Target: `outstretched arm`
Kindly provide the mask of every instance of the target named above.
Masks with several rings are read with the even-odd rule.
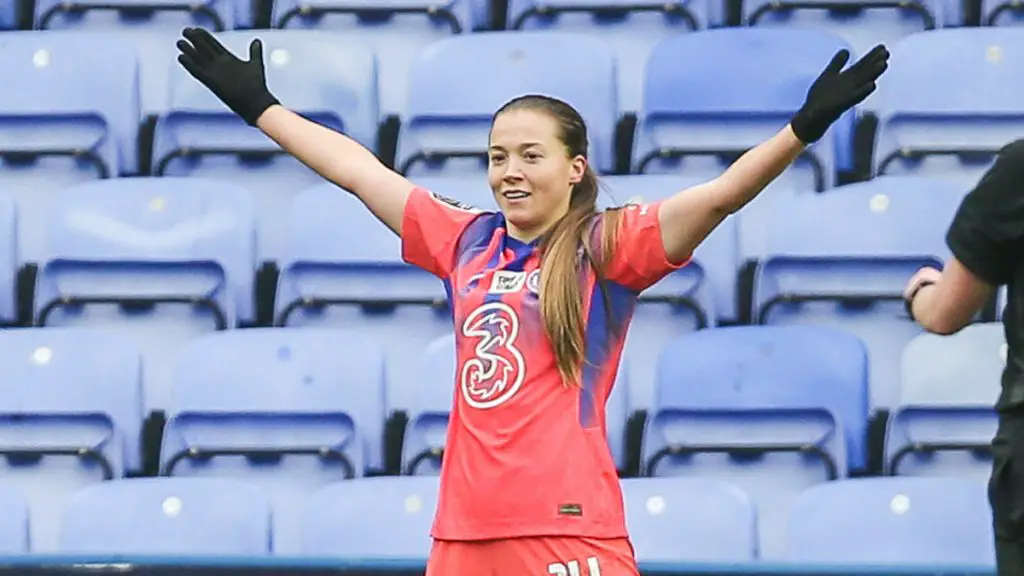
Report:
[[[250,44],[248,62],[237,58],[207,31],[199,28],[186,28],[176,45],[181,53],[177,60],[189,73],[208,88],[233,111],[251,125],[259,128],[285,150],[326,179],[356,195],[390,229],[400,235],[404,209],[414,185],[382,164],[374,154],[349,137],[306,119],[282,107],[267,88],[261,42],[257,39]]]
[[[806,146],[820,139],[831,125],[846,111],[863,100],[875,90],[875,82],[887,68],[889,53],[883,46],[878,46],[845,71],[841,71],[850,56],[846,50],[840,51],[810,88],[805,103],[787,126],[770,139],[745,153],[720,176],[712,181],[681,191],[660,204],[658,216],[665,252],[671,261],[680,262],[689,258],[696,247],[729,215],[736,212],[752,200],[799,156]]]

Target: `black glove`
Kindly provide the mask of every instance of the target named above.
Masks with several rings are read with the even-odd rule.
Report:
[[[820,139],[831,125],[845,112],[862,101],[876,89],[876,81],[888,67],[889,51],[882,45],[878,45],[858,61],[844,71],[840,72],[851,56],[845,49],[839,51],[826,68],[810,87],[804,104],[791,120],[790,125],[798,139],[808,145]]]
[[[249,61],[243,61],[236,57],[206,30],[201,28],[185,28],[183,32],[184,39],[179,39],[176,45],[180,52],[178,62],[194,77],[203,84],[231,109],[250,125],[255,126],[258,118],[266,109],[280,102],[269,92],[266,84],[261,41],[255,38],[249,45]]]

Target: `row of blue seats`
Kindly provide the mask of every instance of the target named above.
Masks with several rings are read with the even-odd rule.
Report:
[[[411,0],[393,6],[372,0],[321,0],[313,4],[299,0],[272,0],[268,24],[273,28],[319,29],[357,35],[377,44],[397,43],[392,52],[414,51],[433,39],[501,26],[510,30],[568,30],[603,35],[616,43],[623,58],[635,57],[658,40],[671,35],[737,23],[746,26],[769,27],[821,27],[843,34],[859,49],[878,42],[893,42],[908,34],[937,28],[962,26],[974,19],[961,0],[916,0],[896,6],[865,6],[856,2],[835,5],[825,8],[803,0],[782,6],[763,0],[671,0],[653,5],[637,4],[628,0],[604,0],[582,3],[570,0],[514,0],[496,3],[489,0]],[[117,0],[92,7],[82,2],[71,6],[60,0],[35,0],[31,26],[37,29],[179,29],[185,25],[202,26],[218,31],[257,27],[263,17],[254,0],[170,0],[155,6],[145,0]],[[1012,26],[1020,24],[1021,16],[1013,3],[1002,0],[980,0],[980,23],[990,26]],[[0,11],[0,26],[12,27],[17,21],[14,5]],[[738,18],[729,12],[739,6]]]
[[[335,483],[317,490],[290,507],[281,506],[255,485],[232,479],[156,478],[111,481],[84,488],[68,499],[60,519],[55,550],[35,545],[30,532],[35,520],[24,497],[17,490],[0,489],[0,551],[10,555],[51,550],[67,554],[305,556],[321,558],[426,561],[430,546],[429,530],[436,507],[436,478],[382,478]],[[787,519],[787,544],[783,559],[794,562],[876,565],[883,563],[988,566],[994,564],[991,524],[984,483],[970,480],[893,478],[848,480],[806,490],[794,501]],[[641,562],[750,562],[759,559],[755,510],[744,492],[724,481],[692,479],[632,479],[621,481],[628,526],[637,559]]]
[[[247,191],[224,181],[167,177],[100,180],[68,188],[55,195],[50,209],[38,214],[0,194],[0,321],[18,322],[17,276],[25,261],[38,264],[35,280],[20,308],[31,306],[32,323],[38,326],[98,325],[113,324],[135,328],[153,368],[146,376],[152,408],[167,405],[167,355],[191,337],[210,330],[252,326],[258,305],[273,309],[273,325],[356,327],[386,343],[390,378],[397,382],[415,382],[416,371],[404,360],[408,350],[423,350],[430,341],[452,331],[443,286],[435,277],[401,262],[399,239],[379,224],[356,198],[327,183],[280,200],[260,218]],[[921,328],[907,318],[899,298],[906,282],[921,265],[941,266],[948,254],[943,235],[963,195],[962,187],[942,180],[907,177],[883,177],[822,194],[773,191],[721,225],[696,252],[692,263],[645,291],[634,315],[626,353],[638,407],[650,405],[655,354],[671,336],[751,315],[755,324],[815,323],[837,326],[857,334],[870,349],[871,407],[890,407],[898,395],[899,354]],[[617,199],[602,199],[604,206],[630,200],[656,201],[695,182],[684,178],[653,176],[606,177]],[[477,179],[421,178],[419,184],[472,205],[494,208],[493,194]],[[275,288],[253,299],[260,256],[274,259],[280,271]],[[751,299],[737,305],[738,281],[748,259],[756,261]],[[764,242],[764,252],[742,249],[753,242]],[[407,405],[408,393],[399,393],[396,404]],[[147,310],[135,305],[142,301],[159,307]],[[261,251],[260,245],[278,245],[277,251]]]
[[[740,152],[762,141],[782,127],[803,101],[809,86],[844,40],[827,32],[812,30],[723,29],[670,37],[655,46],[643,65],[624,67],[601,37],[555,32],[482,33],[445,39],[416,54],[396,85],[388,85],[374,52],[355,40],[311,31],[266,31],[259,34],[265,41],[269,83],[283,102],[319,122],[344,131],[371,149],[380,149],[379,126],[388,114],[402,115],[394,163],[399,170],[412,175],[483,172],[480,158],[485,150],[490,116],[504,101],[526,92],[548,93],[565,99],[579,109],[590,127],[592,165],[601,173],[612,173],[625,163],[631,172],[714,176]],[[61,156],[71,156],[76,164],[60,169],[88,178],[132,174],[149,165],[155,175],[226,175],[258,182],[277,175],[262,186],[285,187],[287,179],[310,178],[309,170],[280,156],[277,146],[233,116],[214,96],[173,62],[173,38],[161,38],[157,56],[140,60],[131,42],[108,33],[20,32],[5,34],[0,71],[21,89],[0,99],[0,133],[7,160],[3,171],[31,172],[27,159],[45,158],[48,173],[56,170]],[[1024,29],[957,29],[917,33],[892,46],[891,70],[862,108],[879,114],[873,174],[912,173],[975,178],[988,164],[994,151],[1018,134],[1024,85],[1013,72],[1015,55],[1024,54]],[[801,188],[821,190],[835,185],[837,170],[853,168],[856,111],[851,111],[783,177]],[[139,126],[146,113],[157,114],[151,158],[139,158]],[[638,113],[632,146],[617,150],[616,129],[624,112]],[[235,52],[243,55],[252,32],[227,32],[221,38]]]
[[[758,508],[761,548],[778,551],[782,513],[796,494],[809,487],[848,477],[858,455],[862,458],[867,428],[867,362],[863,345],[855,337],[831,329],[804,326],[710,329],[674,339],[661,348],[656,367],[656,391],[640,447],[644,476],[727,477],[748,492]],[[388,390],[382,349],[360,331],[267,328],[221,332],[194,339],[175,357],[172,387],[160,455],[161,475],[239,477],[266,484],[278,496],[291,499],[329,481],[366,476],[380,465]],[[0,369],[4,373],[0,412],[5,441],[0,479],[24,486],[38,506],[50,509],[69,488],[117,478],[138,467],[143,410],[142,374],[148,370],[137,345],[112,331],[46,328],[0,331]],[[901,400],[889,422],[886,450],[888,474],[958,476],[982,481],[990,465],[985,453],[997,423],[992,403],[998,392],[1003,343],[998,325],[972,326],[954,338],[918,337],[905,351]],[[436,475],[442,457],[456,371],[453,342],[449,335],[407,360],[415,372],[415,404],[410,408],[401,457],[406,475]],[[609,448],[619,464],[623,460],[628,385],[621,373],[607,409]]]

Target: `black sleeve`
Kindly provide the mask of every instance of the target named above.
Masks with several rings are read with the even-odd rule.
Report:
[[[1000,152],[994,165],[988,170],[975,187],[963,200],[947,233],[947,243],[955,258],[975,275],[986,282],[995,286],[1006,285],[1013,274],[1019,255],[1021,243],[1024,239],[1024,140],[1018,140],[1004,147]]]

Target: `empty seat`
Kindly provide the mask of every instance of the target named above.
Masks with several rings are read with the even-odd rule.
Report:
[[[595,170],[607,173],[615,168],[614,139],[619,110],[617,101],[615,56],[610,47],[597,37],[558,32],[483,32],[439,41],[423,51],[411,68],[408,87],[408,108],[399,137],[396,164],[400,171],[411,175],[472,173],[485,174],[487,165],[488,135],[493,114],[508,100],[526,94],[543,94],[564,100],[577,109],[587,124],[590,143],[590,161]]]
[[[1021,6],[1012,1],[1002,0],[981,0],[980,9],[980,18],[982,26],[1000,26],[1005,27],[1020,26],[1024,16],[1024,11]]]
[[[275,0],[271,20],[272,28],[304,28],[323,29],[345,37],[369,48],[375,55],[380,69],[381,105],[385,115],[404,115],[406,108],[407,81],[411,63],[432,43],[451,36],[469,32],[485,25],[489,12],[482,7],[489,0],[402,0],[398,2],[381,2],[377,0]]]
[[[323,184],[303,192],[296,198],[288,217],[289,236],[284,256],[281,261],[275,307],[276,325],[281,326],[314,326],[343,328],[357,331],[384,347],[388,363],[388,410],[408,408],[421,379],[414,359],[433,340],[452,331],[452,320],[443,283],[431,274],[403,262],[399,238],[376,219],[356,197],[330,184]],[[485,179],[479,178],[476,187],[488,190]],[[437,192],[447,195],[453,194],[446,188]]]
[[[809,88],[837,51],[847,46],[840,38],[822,31],[732,28],[676,36],[659,43],[652,52],[646,66],[642,107],[639,114],[632,160],[633,173],[675,173],[704,178],[716,177],[741,153],[767,139],[783,128],[804,102]],[[821,190],[834,186],[837,155],[850,154],[855,111],[850,111],[819,142],[811,146],[780,179],[801,189]]]
[[[449,417],[453,404],[453,391],[456,385],[457,366],[454,336],[448,335],[435,340],[423,352],[416,366],[419,377],[415,384],[414,402],[409,410],[403,445],[402,471],[410,475],[435,475],[439,473],[445,446]],[[629,393],[628,369],[620,365],[619,374],[605,407],[607,437],[613,460],[620,471],[626,468],[626,453],[625,438],[628,415]]]
[[[734,327],[704,330],[678,337],[663,347],[657,365],[655,399],[643,436],[642,465],[645,475],[716,478],[734,482],[749,493],[758,506],[761,554],[772,559],[780,553],[784,512],[789,500],[808,486],[846,476],[848,467],[847,454],[863,455],[867,421],[867,358],[862,342],[845,332],[817,327]]]
[[[355,480],[331,485],[314,493],[303,503],[301,517],[301,554],[350,560],[391,561],[397,560],[426,562],[431,548],[430,532],[435,513],[438,489],[437,477],[421,476],[417,477],[386,477]]]
[[[757,524],[755,507],[744,492],[728,483],[696,478],[689,479],[671,478],[634,478],[621,481],[628,530],[637,560],[642,563],[651,562],[742,562],[755,560],[757,552]]]
[[[178,31],[185,26],[200,26],[219,31],[251,26],[253,22],[252,2],[245,0],[163,0],[156,2],[149,0],[125,0],[81,1],[70,3],[63,0],[35,0],[35,29],[107,29],[128,28],[154,30],[171,29]]]
[[[0,328],[15,324],[18,318],[18,304],[17,281],[20,264],[18,245],[18,225],[17,211],[12,197],[6,193],[0,192]]]
[[[24,31],[5,33],[0,58],[0,70],[6,84],[18,88],[0,91],[0,147],[3,163],[0,169],[0,188],[13,195],[19,206],[20,220],[20,242],[24,259],[34,262],[39,258],[45,234],[42,226],[53,192],[76,182],[136,173],[138,166],[136,149],[137,129],[140,120],[137,60],[132,44],[116,38]]]
[[[286,213],[295,192],[321,181],[318,175],[288,154],[256,128],[251,127],[227,108],[204,86],[175,63],[171,72],[168,111],[157,120],[153,150],[153,171],[154,175],[197,176],[227,179],[253,192],[260,232],[260,259],[273,260],[280,256],[285,234],[280,215]],[[325,33],[277,30],[273,31],[223,33],[217,36],[229,50],[247,59],[249,42],[255,37],[261,38],[269,88],[290,109],[331,128],[340,130],[372,150],[376,149],[377,122],[376,68],[372,53],[348,39]]]
[[[140,555],[228,555],[265,556],[269,554],[271,543],[271,508],[265,495],[255,487],[235,480],[204,478],[141,478],[116,481],[88,487],[77,493],[66,507],[60,537],[60,552],[68,554]]]
[[[131,342],[109,332],[69,329],[18,329],[0,331],[0,394],[1,476],[4,483],[20,487],[31,502],[33,549],[41,551],[52,551],[56,541],[60,507],[73,492],[82,486],[123,476],[127,470],[138,470],[140,466],[140,437],[142,425],[141,359],[139,351]]]
[[[164,408],[168,399],[170,363],[179,348],[192,337],[208,331],[229,329],[254,321],[253,287],[255,240],[251,203],[246,192],[227,182],[184,178],[132,178],[85,183],[62,191],[55,197],[55,207],[47,222],[49,241],[40,263],[35,289],[35,323],[39,326],[99,326],[126,331],[142,349],[146,363],[146,397],[148,410]]]
[[[20,555],[29,552],[30,542],[28,503],[24,496],[18,489],[5,485],[0,491],[0,553],[7,555]]]
[[[650,407],[654,383],[654,367],[660,348],[675,336],[695,330],[717,325],[722,320],[736,319],[736,276],[739,266],[737,219],[729,218],[722,222],[697,249],[690,264],[664,278],[641,294],[634,309],[624,352],[627,359],[630,385],[635,408],[646,409]],[[672,175],[605,176],[602,181],[618,205],[630,202],[639,203],[659,201],[703,181]],[[622,365],[620,372],[628,368]]]
[[[597,1],[561,0],[512,0],[508,3],[507,26],[513,30],[556,30],[598,35],[613,45],[617,56],[618,86],[623,110],[634,113],[640,108],[645,63],[653,47],[662,40],[679,33],[695,31],[724,24],[725,3],[720,0],[673,0],[665,2],[645,4],[629,0],[601,0]]]
[[[885,449],[886,470],[893,475],[943,475],[972,476],[980,480],[986,480],[991,470],[990,444],[998,426],[994,406],[999,396],[1007,351],[1004,329],[1001,323],[973,324],[952,336],[922,334],[909,342],[902,354],[899,403],[889,416]]]
[[[759,324],[821,324],[837,326],[861,336],[869,348],[871,372],[871,402],[873,408],[890,408],[897,399],[900,355],[905,344],[922,330],[906,316],[902,295],[906,282],[920,267],[928,265],[940,268],[948,253],[944,235],[964,193],[957,183],[925,178],[887,177],[846,186],[824,194],[780,194],[776,200],[769,234],[768,253],[758,265],[753,285],[753,316]]]
[[[383,356],[376,345],[358,333],[315,329],[264,328],[217,333],[194,340],[181,354],[176,365],[173,394],[161,448],[161,467],[164,475],[238,477],[264,486],[275,502],[275,532],[278,551],[295,549],[295,499],[320,485],[366,474],[368,464],[379,463],[383,431],[384,377]]]
[[[1013,28],[961,28],[912,35],[892,47],[891,68],[874,99],[877,107],[878,125],[873,161],[876,174],[908,174],[936,176],[958,180],[966,190],[990,166],[1001,146],[1019,137],[1024,125],[1024,80],[1017,74],[1024,51],[1024,30]],[[934,62],[943,62],[940,74]]]
[[[16,29],[19,23],[20,9],[19,4],[15,2],[10,2],[0,6],[0,30]]]
[[[857,53],[865,53],[879,43],[890,45],[911,34],[947,26],[959,26],[963,24],[963,10],[960,2],[953,0],[913,0],[909,2],[886,4],[861,0],[847,0],[825,4],[804,0],[799,0],[783,4],[769,0],[747,0],[742,3],[742,21],[746,26],[773,27],[788,29],[807,28],[827,30],[843,37]]]
[[[991,515],[984,482],[954,478],[875,478],[840,481],[813,487],[799,497],[794,504],[790,517],[786,559],[799,562],[897,566],[901,564],[913,564],[933,566],[973,566],[986,572],[994,566],[994,553]]]

